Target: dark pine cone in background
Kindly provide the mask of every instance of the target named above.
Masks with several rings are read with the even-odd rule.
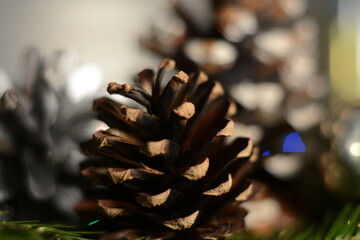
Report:
[[[252,195],[255,184],[247,181],[258,157],[248,138],[237,138],[233,141],[229,141],[234,129],[234,123],[228,119],[230,102],[219,84],[209,79],[201,72],[189,76],[181,71],[172,77],[165,87],[161,87],[165,72],[174,68],[175,62],[166,58],[160,65],[157,74],[148,69],[139,72],[138,85],[110,83],[107,90],[111,94],[119,94],[140,103],[144,108],[131,108],[105,97],[98,99],[94,102],[94,108],[99,114],[99,118],[108,124],[110,128],[95,133],[92,140],[83,144],[84,149],[87,153],[103,156],[99,159],[92,159],[84,163],[82,172],[97,188],[97,206],[102,214],[98,226],[103,222],[111,222],[102,225],[112,232],[102,239],[131,239],[144,236],[148,239],[221,239],[225,236],[243,230],[246,211],[238,206]],[[85,212],[85,201],[78,209]],[[97,212],[89,206],[88,211]]]

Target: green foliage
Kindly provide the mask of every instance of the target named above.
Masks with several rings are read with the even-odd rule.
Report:
[[[321,223],[312,223],[304,224],[303,228],[291,229],[286,229],[278,233],[265,237],[253,236],[247,233],[240,233],[228,238],[228,240],[360,240],[360,203],[356,206],[348,204],[338,214],[328,213]],[[0,223],[0,239],[3,240],[91,240],[88,238],[84,238],[83,235],[96,234],[101,234],[98,232],[83,232],[71,231],[72,226],[61,224],[43,224],[36,221],[5,221]],[[141,240],[145,237],[133,240]]]
[[[360,240],[360,203],[356,206],[349,204],[344,207],[338,214],[330,213],[326,215],[321,223],[312,223],[304,224],[305,226],[301,228],[297,229],[287,229],[273,235],[264,237],[258,237],[245,233],[238,234],[228,238],[228,240]]]
[[[91,240],[88,238],[81,237],[85,234],[98,234],[93,232],[84,232],[70,231],[73,227],[68,225],[60,224],[43,224],[36,221],[4,221],[0,223],[0,239],[3,240]]]

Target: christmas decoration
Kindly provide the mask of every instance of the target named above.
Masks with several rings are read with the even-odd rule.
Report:
[[[98,99],[94,102],[94,108],[98,115],[110,128],[94,133],[93,139],[83,144],[84,152],[101,156],[84,162],[82,172],[95,186],[96,192],[94,196],[99,200],[95,206],[85,202],[79,204],[78,208],[81,213],[93,219],[100,218],[94,225],[106,227],[111,233],[101,239],[130,239],[142,237],[149,239],[222,239],[229,234],[243,230],[246,211],[237,205],[248,199],[257,187],[255,183],[251,183],[248,179],[257,162],[258,154],[257,149],[253,149],[251,140],[239,137],[232,141],[228,141],[234,130],[234,122],[228,118],[232,112],[229,99],[218,82],[210,81],[204,73],[198,72],[189,76],[180,70],[165,85],[164,74],[175,67],[175,61],[168,59],[163,59],[156,73],[148,69],[141,71],[136,85],[110,83],[107,90],[111,94],[119,94],[135,101],[141,105],[132,108],[105,97]],[[96,215],[96,207],[102,209],[102,214]]]

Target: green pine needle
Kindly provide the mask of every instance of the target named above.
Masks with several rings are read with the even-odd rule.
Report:
[[[228,240],[360,240],[360,203],[356,206],[348,204],[336,215],[330,213],[326,215],[322,222],[320,224],[316,223],[309,224],[301,229],[288,229],[284,230],[277,234],[274,234],[270,236],[262,237],[251,236],[250,234],[244,233],[237,234],[233,236],[228,238]]]
[[[3,240],[91,240],[88,238],[84,238],[83,235],[96,234],[100,234],[97,232],[92,232],[72,231],[68,230],[75,227],[64,224],[44,224],[37,221],[4,221],[0,223],[0,239]]]
[[[98,219],[93,221],[89,223],[88,222],[88,226],[91,226],[99,222],[101,219]]]
[[[349,204],[344,207],[338,214],[334,214],[330,213],[326,215],[321,223],[315,223],[309,224],[301,229],[285,229],[279,233],[264,237],[260,237],[252,236],[246,233],[241,233],[228,238],[228,240],[360,240],[360,203],[356,206]],[[98,232],[88,232],[70,231],[74,227],[64,224],[43,224],[38,221],[5,221],[0,223],[0,239],[3,240],[91,240],[88,238],[83,237],[84,235],[95,234],[103,234]],[[133,239],[134,240],[143,240],[145,237]],[[96,220],[88,224],[94,224],[100,220]]]

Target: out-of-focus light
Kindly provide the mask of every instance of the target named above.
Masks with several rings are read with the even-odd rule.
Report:
[[[251,110],[255,110],[258,104],[258,99],[259,95],[255,93],[257,89],[253,83],[248,82],[244,82],[236,85],[230,89],[231,95],[240,103],[246,108]]]
[[[304,89],[308,85],[311,80],[311,76],[315,74],[317,67],[317,63],[312,53],[306,53],[300,52],[302,53],[297,53],[291,56],[286,62],[281,70],[282,80],[286,86],[293,90]]]
[[[272,83],[264,82],[266,83],[259,84],[257,93],[258,93],[257,97],[261,96],[259,102],[258,102],[260,110],[261,110],[265,112],[273,112],[277,110],[281,103],[284,97],[284,91],[280,85],[276,83]]]
[[[157,47],[161,47],[161,51],[167,54],[173,54],[181,45],[185,38],[186,30],[186,26],[184,22],[181,18],[177,17],[173,14],[168,14],[162,15],[157,18],[154,23],[149,29],[149,33],[145,34],[144,40],[144,44],[147,45],[151,48],[150,44],[156,44]]]
[[[234,46],[223,40],[211,40],[209,39],[205,40],[197,39],[193,39],[188,41],[184,49],[187,56],[198,64],[200,65],[211,64],[223,66],[231,65],[237,57],[237,52]]]
[[[99,222],[101,219],[97,219],[97,220],[92,221],[87,224],[89,226],[91,226]]]
[[[233,136],[229,137],[229,142],[233,141],[234,140],[238,137],[246,137],[251,139],[254,144],[257,144],[262,139],[264,134],[263,130],[260,126],[256,125],[253,125],[245,124],[238,122],[235,127],[235,134],[234,132]]]
[[[299,157],[299,156],[284,154],[277,154],[268,158],[264,162],[264,166],[266,170],[274,176],[280,179],[287,179],[293,176],[298,172],[299,172],[302,167],[304,162]]]
[[[6,73],[6,72],[1,69],[0,70],[0,98],[4,93],[5,91],[10,89],[12,86],[12,85],[7,74]]]
[[[360,142],[355,142],[351,144],[349,148],[350,153],[354,156],[356,157],[360,157]]]
[[[324,109],[320,104],[314,103],[312,103],[308,105],[300,108],[293,108],[289,109],[286,117],[289,122],[292,126],[298,130],[306,130],[314,126],[319,123],[323,116],[325,110]]]
[[[271,151],[269,150],[267,150],[263,152],[262,155],[262,156],[266,156],[270,155]]]
[[[291,31],[287,29],[279,28],[273,30],[264,32],[258,35],[255,39],[255,44],[257,48],[255,52],[256,56],[262,61],[266,62],[273,58],[279,59],[283,59],[288,57],[291,53],[294,48],[294,37]]]
[[[307,7],[307,1],[301,0],[279,0],[279,3],[287,14],[293,18],[295,18],[301,16],[305,11]]]
[[[302,153],[306,151],[306,147],[301,137],[298,133],[294,131],[285,136],[284,140],[281,146],[282,147],[281,151],[284,153]],[[262,154],[262,156],[267,156],[271,154],[271,151],[269,150],[265,150]],[[359,151],[360,153],[360,149],[359,147]],[[282,156],[280,155],[279,155],[280,157]]]
[[[67,92],[68,94],[74,102],[78,102],[82,99],[89,95],[94,94],[99,88],[102,82],[103,78],[103,72],[101,68],[96,64],[92,63],[88,63],[82,65],[75,70],[71,74],[69,79],[67,83]]]
[[[244,202],[241,206],[245,208],[249,212],[245,219],[246,226],[250,229],[274,224],[279,217],[281,213],[281,207],[279,203],[275,199],[271,198],[261,199],[263,200],[250,201]]]
[[[283,90],[279,84],[275,83],[257,83],[257,84],[250,82],[244,82],[236,85],[230,90],[233,97],[246,108],[250,110],[254,110],[258,108],[262,111],[271,113],[277,111],[285,95]]]
[[[360,110],[357,108],[349,108],[342,111],[342,113],[337,116],[340,120],[337,124],[338,125],[334,130],[333,128],[333,133],[336,137],[334,142],[340,154],[341,159],[348,167],[351,171],[355,173],[360,177],[360,115]]]
[[[233,19],[231,19],[226,23],[225,24],[224,28],[223,33],[226,39],[233,42],[238,42],[240,41],[247,35],[256,33],[258,29],[258,25],[256,17],[252,12],[242,9],[234,9]],[[227,12],[224,14],[228,14]]]
[[[299,47],[305,52],[316,52],[318,39],[318,25],[314,19],[307,17],[308,18],[303,18],[295,23],[294,25],[294,29],[296,36],[298,40],[297,43],[300,43]]]
[[[102,122],[101,122],[96,129],[96,131],[99,131],[108,129],[110,127],[108,125]]]
[[[306,151],[306,149],[305,145],[300,136],[297,132],[292,132],[286,136],[282,147],[282,151],[284,152],[297,153],[301,153]]]
[[[57,50],[53,55],[49,62],[49,66],[47,68],[45,72],[45,77],[47,80],[52,86],[52,87],[58,91],[59,89],[63,88],[69,78],[70,74],[75,70],[78,65],[78,56],[75,51],[67,50]]]
[[[94,119],[90,121],[89,122],[83,129],[84,129],[84,134],[88,139],[89,137],[91,138],[94,132],[103,131],[108,129],[110,127],[107,124],[99,120],[95,119]]]

